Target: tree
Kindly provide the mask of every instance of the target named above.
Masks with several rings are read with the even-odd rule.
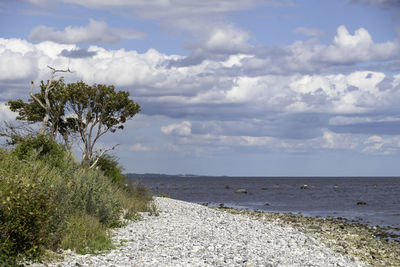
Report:
[[[140,106],[129,98],[129,92],[119,91],[115,91],[115,87],[98,84],[90,86],[81,81],[76,83],[66,85],[66,91],[68,95],[68,100],[66,104],[66,110],[76,118],[75,125],[77,131],[84,146],[82,161],[85,164],[89,165],[95,154],[94,147],[99,138],[108,132],[114,132],[125,127],[122,125],[140,111]]]
[[[41,133],[47,131],[48,135],[54,139],[60,134],[64,140],[65,144],[69,150],[72,145],[72,141],[76,135],[83,144],[82,153],[82,163],[88,165],[92,162],[92,167],[96,164],[95,157],[101,157],[108,149],[104,149],[98,152],[94,148],[99,138],[108,132],[114,132],[125,127],[122,125],[140,111],[140,106],[129,98],[129,92],[121,91],[116,91],[114,86],[110,86],[99,84],[95,84],[90,86],[81,81],[69,84],[65,84],[63,80],[53,81],[54,75],[57,70],[53,69],[51,79],[45,84],[41,82],[41,92],[33,94],[31,89],[30,99],[26,103],[20,99],[7,101],[11,111],[19,112],[17,119],[34,123],[42,121]]]

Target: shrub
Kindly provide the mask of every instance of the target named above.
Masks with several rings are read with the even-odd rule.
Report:
[[[110,236],[107,231],[104,225],[102,225],[96,217],[83,213],[77,212],[68,219],[67,229],[63,238],[61,242],[61,247],[64,249],[72,249],[80,254],[95,253],[101,250],[109,249],[114,247],[111,240]]]
[[[1,223],[0,234],[0,260],[4,262],[10,261],[9,263],[18,258],[22,255],[28,259],[37,259],[42,253],[44,248],[49,244],[51,237],[49,229],[52,223],[57,207],[51,200],[40,188],[37,184],[25,184],[16,178],[1,184],[1,188],[0,219]]]
[[[58,144],[58,143],[44,135],[31,135],[26,138],[18,140],[13,153],[21,160],[26,159],[33,155],[31,154],[36,155],[37,159],[41,160],[45,160],[48,164],[55,167],[59,167],[62,163],[62,161],[66,153],[64,147]]]
[[[151,202],[153,197],[151,190],[138,181],[130,182],[126,188],[121,192],[121,199],[124,208],[126,212],[124,217],[127,219],[136,220],[141,217],[137,212],[152,212]]]
[[[74,175],[74,179],[69,181],[65,186],[67,188],[72,192],[70,194],[72,206],[72,210],[82,210],[93,216],[97,217],[101,223],[108,226],[112,226],[118,223],[122,208],[120,201],[117,196],[120,189],[115,185],[106,177],[102,173],[98,171],[85,168],[79,168]]]
[[[66,155],[59,160],[59,167],[49,166],[46,161],[35,159],[35,155],[26,156],[24,160],[19,160],[18,154],[14,151],[10,152],[0,149],[0,239],[0,266],[5,262],[14,262],[23,257],[30,259],[35,259],[39,258],[44,248],[56,249],[64,238],[67,227],[68,218],[76,212],[94,217],[104,226],[115,226],[120,225],[119,220],[122,208],[122,201],[118,196],[122,190],[100,172],[82,167],[70,157]]]
[[[100,158],[97,163],[97,165],[98,169],[104,172],[104,175],[110,178],[112,182],[118,184],[122,186],[126,183],[126,176],[122,173],[123,169],[119,164],[117,157],[107,154],[103,154]]]
[[[13,266],[23,259],[39,259],[45,249],[55,250],[60,247],[74,249],[82,253],[90,252],[111,247],[110,239],[106,232],[106,227],[112,227],[121,226],[120,218],[124,209],[127,218],[139,219],[138,211],[151,211],[155,210],[149,204],[152,199],[152,195],[149,189],[138,183],[125,187],[106,176],[104,171],[90,169],[76,162],[70,154],[65,152],[62,147],[51,140],[41,136],[27,138],[19,142],[13,150],[5,150],[0,148],[0,266]],[[121,174],[121,168],[113,162],[111,170],[117,168]]]

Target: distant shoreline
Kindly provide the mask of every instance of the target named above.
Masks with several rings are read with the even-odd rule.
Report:
[[[191,178],[195,177],[202,178],[206,177],[209,178],[267,178],[265,179],[272,178],[280,178],[284,179],[289,178],[305,178],[309,179],[318,178],[337,178],[341,179],[362,178],[399,178],[400,180],[400,175],[390,176],[361,176],[363,175],[357,176],[250,176],[252,175],[247,176],[239,175],[241,176],[218,175],[208,175],[186,174],[173,174],[151,173],[144,173],[140,174],[134,173],[126,173],[127,178],[131,179],[152,178],[160,178],[165,177],[167,178],[172,177],[187,178]]]

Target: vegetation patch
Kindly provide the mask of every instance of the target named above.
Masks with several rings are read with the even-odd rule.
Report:
[[[0,149],[0,266],[14,266],[26,260],[34,261],[43,259],[46,251],[55,251],[59,248],[74,250],[79,253],[92,253],[113,247],[107,228],[123,226],[122,218],[140,220],[139,212],[144,211],[154,212],[154,208],[151,204],[152,195],[148,189],[137,183],[129,186],[116,157],[105,153],[117,147],[96,149],[96,143],[105,133],[113,133],[124,128],[124,123],[140,112],[140,106],[129,98],[129,92],[115,90],[115,86],[99,84],[88,85],[81,81],[65,85],[62,75],[57,79],[57,74],[72,72],[68,70],[60,70],[50,67],[51,74],[47,83],[41,82],[39,92],[34,93],[34,84],[32,80],[27,103],[20,99],[7,101],[10,110],[18,113],[16,119],[30,124],[41,123],[40,130],[36,132],[27,126],[20,128],[5,122],[6,128],[0,128],[0,137],[6,137],[10,149]],[[76,161],[72,154],[74,146],[82,148],[82,157],[80,162]]]
[[[77,213],[69,218],[65,233],[61,242],[61,248],[66,249],[71,249],[75,250],[78,254],[96,253],[100,251],[115,248],[111,241],[110,236],[105,226],[95,217],[85,213]]]
[[[53,152],[64,148],[53,141],[41,136],[39,138],[29,137],[33,144],[42,142],[52,148],[47,152],[39,146],[25,146],[26,142],[21,145],[17,143],[16,148],[7,150],[0,148],[0,265],[16,265],[20,262],[26,260],[41,261],[46,250],[71,249],[79,253],[91,253],[112,247],[111,239],[106,229],[123,225],[121,218],[125,210],[129,212],[125,219],[140,219],[139,212],[146,211],[152,211],[152,196],[149,189],[137,183],[128,186],[124,185],[125,177],[117,175],[121,179],[115,180],[116,172],[123,170],[116,164],[111,164],[115,169],[110,176],[105,175],[105,171],[92,169],[75,161],[73,157],[66,151],[59,154]],[[15,149],[24,146],[24,149]]]

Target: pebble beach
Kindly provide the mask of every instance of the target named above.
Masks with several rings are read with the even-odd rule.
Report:
[[[156,197],[154,201],[158,209],[157,214],[142,214],[143,219],[135,222],[129,222],[125,227],[113,230],[113,238],[117,246],[114,250],[103,252],[97,255],[79,255],[69,251],[63,251],[64,260],[58,262],[39,264],[33,264],[33,266],[366,266],[356,258],[342,255],[329,248],[311,234],[301,232],[289,225],[283,225],[274,220],[264,217],[256,218],[242,214],[234,214],[230,212],[217,210],[200,205],[172,199]]]

